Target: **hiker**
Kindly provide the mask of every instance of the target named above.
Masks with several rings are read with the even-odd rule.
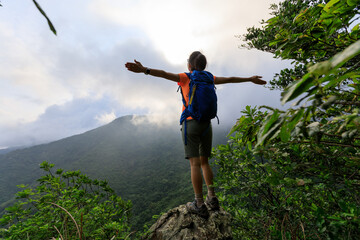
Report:
[[[185,114],[185,106],[189,106],[190,79],[191,75],[186,73],[175,74],[161,70],[144,67],[140,62],[134,60],[134,62],[128,62],[124,65],[128,70],[137,73],[141,73],[170,80],[178,83],[181,88],[183,98],[182,133],[185,151],[185,158],[190,161],[192,183],[195,195],[195,200],[186,204],[188,211],[199,215],[203,217],[208,217],[209,215],[206,205],[212,210],[219,210],[219,202],[215,194],[213,183],[213,173],[208,161],[211,153],[212,145],[212,129],[210,120],[204,121],[198,121]],[[238,83],[249,82],[262,85],[267,83],[260,76],[254,76],[246,78],[236,77],[214,77],[208,72],[204,71],[207,64],[206,58],[200,51],[195,51],[189,56],[187,67],[191,74],[204,74],[211,77],[212,84]],[[201,170],[206,184],[208,192],[205,202],[203,197],[202,188],[203,183],[202,179]]]

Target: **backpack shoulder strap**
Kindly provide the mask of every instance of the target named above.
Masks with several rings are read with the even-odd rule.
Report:
[[[177,91],[179,91],[180,89],[181,94],[184,107],[186,108],[186,102],[185,97],[183,93],[181,85],[180,84]],[[190,77],[191,73],[189,73],[185,72],[185,73],[190,80],[192,79]]]

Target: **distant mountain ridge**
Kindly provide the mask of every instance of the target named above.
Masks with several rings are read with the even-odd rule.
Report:
[[[134,122],[134,116],[123,116],[106,125],[81,134],[50,143],[13,151],[0,156],[0,214],[13,198],[17,190],[16,185],[23,184],[34,185],[36,179],[44,174],[39,168],[39,164],[44,161],[55,164],[55,168],[61,168],[65,170],[79,170],[93,178],[106,179],[119,196],[126,200],[132,200],[134,207],[133,212],[135,225],[139,227],[150,220],[152,215],[158,214],[192,199],[193,195],[190,179],[190,171],[188,161],[184,159],[183,149],[180,131],[180,126],[166,125],[162,126],[149,122],[145,116],[141,116]],[[214,126],[214,144],[225,143],[227,130]]]
[[[19,149],[25,148],[27,147],[21,146],[17,147],[11,147],[3,149],[0,149],[0,155],[3,155],[8,153]]]

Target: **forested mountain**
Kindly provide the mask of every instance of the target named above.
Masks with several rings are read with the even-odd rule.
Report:
[[[133,201],[133,220],[135,226],[140,227],[153,216],[185,202],[192,200],[193,196],[190,178],[190,169],[188,161],[184,159],[183,147],[180,132],[180,126],[174,125],[161,126],[147,122],[145,117],[137,117],[136,125],[132,116],[126,116],[117,119],[106,125],[79,135],[74,136],[51,143],[13,151],[0,156],[0,213],[10,203],[14,200],[14,195],[18,190],[15,185],[23,184],[36,185],[35,180],[43,174],[38,165],[44,161],[55,164],[55,168],[61,168],[65,170],[79,170],[93,178],[109,181],[109,185],[124,199]],[[227,130],[221,130],[218,125],[214,123],[214,145],[226,141]]]

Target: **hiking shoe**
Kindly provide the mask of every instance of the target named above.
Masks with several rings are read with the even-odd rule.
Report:
[[[194,213],[204,218],[208,218],[209,217],[209,213],[205,204],[203,204],[199,207],[197,206],[196,201],[195,199],[193,202],[188,202],[186,205],[187,210],[192,213]]]
[[[212,210],[219,210],[219,202],[217,198],[218,197],[211,197],[207,196],[206,199],[205,204]]]

